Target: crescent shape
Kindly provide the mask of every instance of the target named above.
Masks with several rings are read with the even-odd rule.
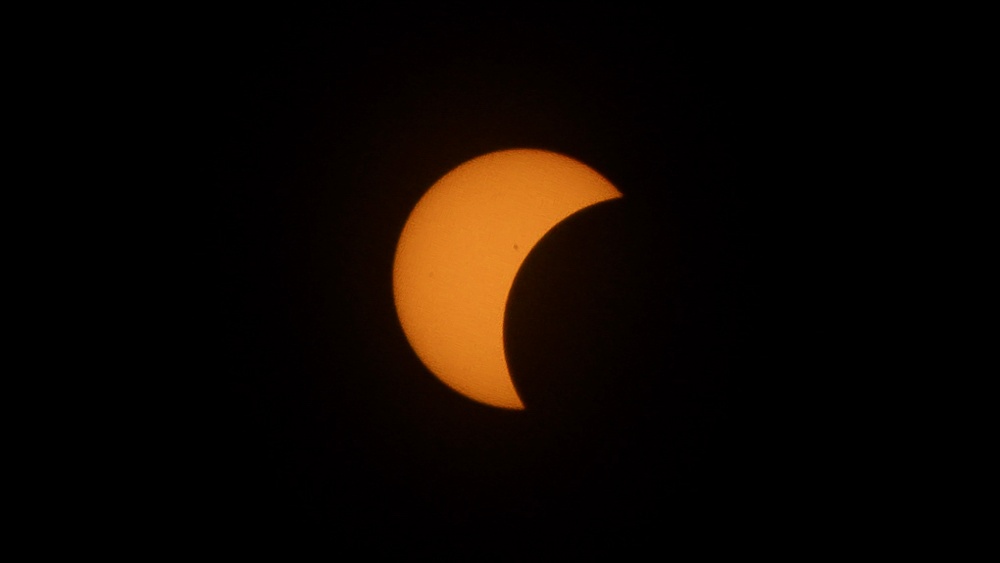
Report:
[[[533,247],[551,229],[573,213],[600,202],[621,197],[621,193],[596,171],[569,157],[546,151],[530,149],[516,149],[490,153],[463,163],[436,182],[417,203],[404,226],[396,251],[393,273],[394,298],[399,318],[408,341],[425,366],[446,385],[476,401],[508,409],[525,408],[514,387],[507,364],[504,347],[504,320],[508,296],[519,268]]]

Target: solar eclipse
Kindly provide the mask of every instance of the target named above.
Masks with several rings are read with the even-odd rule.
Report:
[[[570,215],[600,202],[622,197],[621,193],[599,173],[572,158],[543,150],[519,149],[489,153],[464,163],[441,178],[423,196],[410,214],[399,240],[394,263],[393,286],[397,312],[408,341],[426,367],[445,384],[471,399],[500,408],[521,409],[525,407],[513,384],[506,359],[503,336],[507,300],[515,276],[530,251],[546,233]]]

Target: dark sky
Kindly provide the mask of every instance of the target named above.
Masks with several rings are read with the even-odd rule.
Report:
[[[267,531],[316,523],[338,540],[451,530],[471,542],[501,535],[518,545],[552,540],[555,527],[584,542],[625,541],[608,530],[629,529],[633,539],[670,536],[677,521],[717,530],[788,500],[790,438],[774,436],[776,409],[791,395],[782,382],[783,275],[793,268],[774,248],[790,175],[790,66],[773,63],[774,41],[737,18],[723,26],[708,18],[696,22],[651,11],[521,12],[498,7],[495,12],[296,11],[213,14],[198,23],[189,47],[188,92],[199,124],[191,146],[204,167],[210,213],[211,321],[198,328],[211,358],[195,372],[208,392],[200,438],[187,467],[200,514],[221,527]],[[410,349],[395,316],[391,287],[392,254],[407,215],[424,191],[452,167],[489,151],[521,147],[547,149],[579,159],[608,178],[625,196],[576,214],[549,233],[530,254],[516,280],[507,311],[505,343],[514,381],[529,409],[520,413],[495,409],[465,399],[434,379]]]

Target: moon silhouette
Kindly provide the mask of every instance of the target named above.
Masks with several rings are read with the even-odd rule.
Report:
[[[510,376],[504,348],[504,320],[508,296],[517,273],[529,252],[548,231],[572,214],[597,203],[623,196],[619,191],[599,173],[572,158],[543,150],[517,149],[490,153],[463,163],[436,182],[419,201],[407,219],[398,243],[393,268],[393,289],[398,316],[407,339],[421,361],[440,381],[467,397],[486,404],[507,409],[525,409]]]

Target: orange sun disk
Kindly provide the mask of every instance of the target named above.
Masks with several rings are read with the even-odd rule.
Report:
[[[504,319],[508,296],[519,267],[537,242],[553,227],[577,211],[603,201],[621,197],[621,193],[604,177],[576,160],[551,152],[529,149],[517,149],[486,154],[458,166],[435,183],[419,201],[406,222],[397,247],[393,273],[394,300],[405,335],[419,358],[436,377],[458,392],[477,401],[501,408],[521,409],[525,408],[513,384],[504,352]]]

